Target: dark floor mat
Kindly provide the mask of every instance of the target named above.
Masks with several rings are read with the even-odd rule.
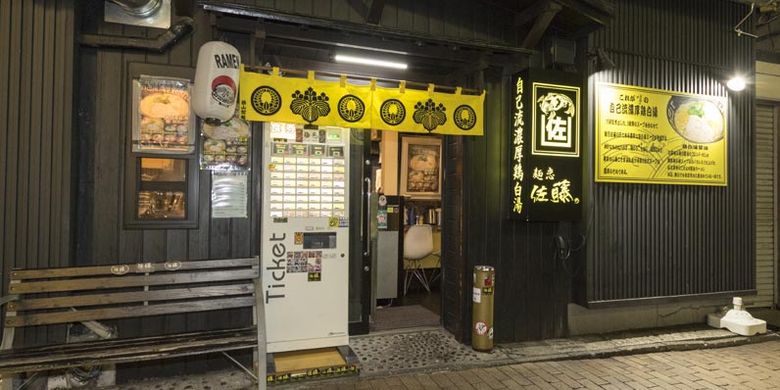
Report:
[[[377,309],[376,314],[370,328],[372,332],[379,331],[403,328],[434,326],[440,325],[440,317],[435,313],[419,305],[409,305],[407,306],[402,306]]]

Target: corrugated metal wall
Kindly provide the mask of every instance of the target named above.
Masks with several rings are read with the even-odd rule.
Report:
[[[775,191],[776,181],[775,144],[775,130],[777,126],[775,115],[776,107],[772,105],[756,105],[756,137],[755,144],[756,164],[755,168],[756,176],[756,192],[755,196],[756,208],[756,284],[758,295],[750,301],[754,307],[771,307],[775,301],[775,278],[776,274],[775,261]]]
[[[516,28],[512,26],[515,14],[493,6],[488,6],[482,2],[470,0],[386,0],[379,24],[384,27],[450,38],[477,40],[493,43],[516,44],[518,39]],[[367,1],[341,0],[230,0],[223,3],[250,5],[321,18],[360,23],[365,23],[365,14],[358,13],[361,7],[350,5],[372,3]]]
[[[8,272],[12,267],[45,267],[69,264],[71,245],[72,186],[71,168],[74,37],[75,32],[74,7],[72,0],[1,0],[0,5],[0,277],[3,295],[7,292]]]
[[[755,268],[753,186],[753,107],[754,91],[750,88],[740,93],[729,93],[721,82],[723,75],[737,69],[751,75],[754,67],[753,40],[733,33],[731,29],[747,13],[747,6],[725,1],[636,0],[618,2],[615,18],[610,26],[590,35],[588,48],[605,48],[617,65],[615,69],[598,72],[591,66],[588,88],[591,102],[594,98],[594,82],[603,81],[695,93],[729,97],[728,150],[728,188],[708,187],[593,183],[593,154],[588,157],[587,176],[591,182],[587,227],[587,302],[631,300],[640,298],[696,295],[755,289]],[[593,150],[593,110],[591,106],[589,141],[586,150]]]

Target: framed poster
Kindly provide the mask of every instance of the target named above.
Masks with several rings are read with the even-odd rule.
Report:
[[[194,152],[195,138],[195,116],[190,106],[191,96],[191,83],[189,79],[142,75],[132,81],[132,152],[179,154],[188,154]]]
[[[441,198],[442,167],[442,138],[428,137],[416,137],[408,136],[402,138],[400,195],[416,198]]]

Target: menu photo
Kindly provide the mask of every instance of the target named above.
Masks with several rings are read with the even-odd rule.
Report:
[[[191,82],[185,79],[166,77],[157,77],[143,75],[133,81],[132,122],[132,147],[134,152],[187,154],[194,152],[195,136],[195,116],[190,107],[191,95]]]

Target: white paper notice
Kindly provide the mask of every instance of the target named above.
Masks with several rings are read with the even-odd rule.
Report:
[[[211,208],[211,214],[212,218],[248,218],[247,205],[248,195],[247,172],[226,172],[212,171]]]
[[[481,303],[481,290],[482,289],[475,287],[473,289],[473,302],[476,303]]]

